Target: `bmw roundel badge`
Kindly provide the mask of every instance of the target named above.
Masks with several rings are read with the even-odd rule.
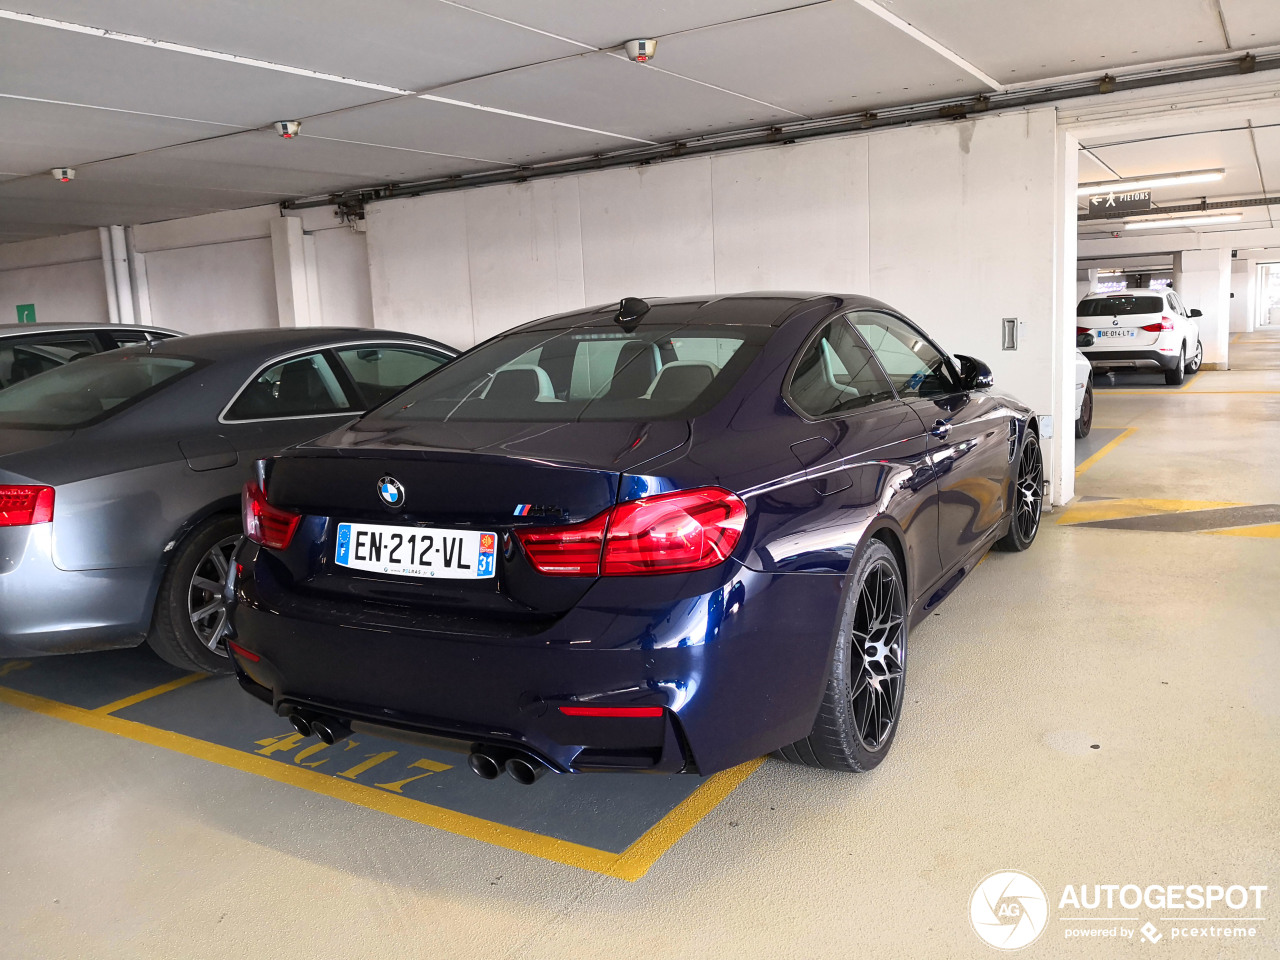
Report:
[[[380,498],[387,506],[398,509],[402,507],[405,496],[404,487],[392,476],[383,476],[378,482],[378,494]]]

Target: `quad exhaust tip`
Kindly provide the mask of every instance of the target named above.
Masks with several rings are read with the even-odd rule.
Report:
[[[475,774],[485,780],[496,780],[504,771],[517,782],[523,785],[532,785],[546,773],[548,769],[546,765],[532,755],[523,752],[493,747],[480,747],[476,746],[468,756],[468,765]]]

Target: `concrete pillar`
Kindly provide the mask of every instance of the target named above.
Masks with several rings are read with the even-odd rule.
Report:
[[[1229,313],[1230,323],[1229,328],[1231,333],[1251,331],[1252,327],[1252,316],[1250,291],[1251,283],[1251,276],[1256,270],[1248,259],[1233,259],[1231,264]]]
[[[294,217],[282,217],[271,221],[270,232],[278,312],[278,322],[280,327],[305,326],[312,325],[307,277],[306,248],[301,219]]]
[[[1228,345],[1230,337],[1229,312],[1231,280],[1231,252],[1229,248],[1182,251],[1174,254],[1173,287],[1187,307],[1201,310],[1203,315],[1197,321],[1204,350],[1204,368],[1228,370]]]

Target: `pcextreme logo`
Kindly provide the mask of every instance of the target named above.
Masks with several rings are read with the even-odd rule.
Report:
[[[1047,924],[1049,909],[1046,893],[1039,883],[1027,874],[1014,870],[994,872],[981,881],[974,890],[970,902],[970,918],[973,928],[980,938],[996,949],[1014,951],[1027,946],[1039,938]]]

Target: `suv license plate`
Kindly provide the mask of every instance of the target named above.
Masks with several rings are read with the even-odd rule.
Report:
[[[1110,338],[1131,338],[1136,336],[1136,331],[1128,328],[1108,328],[1095,330],[1095,337],[1099,339]]]

